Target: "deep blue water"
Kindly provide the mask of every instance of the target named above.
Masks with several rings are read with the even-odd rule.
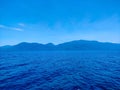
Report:
[[[120,90],[120,52],[116,51],[43,51],[39,52],[0,52],[0,90]]]

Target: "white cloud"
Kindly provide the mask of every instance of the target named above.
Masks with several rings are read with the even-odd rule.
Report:
[[[23,23],[18,23],[19,26],[24,27],[26,25]]]
[[[18,31],[23,31],[23,29],[14,27],[12,28],[10,28],[10,29]]]
[[[13,30],[19,31],[23,31],[23,29],[21,28],[15,27],[11,27],[3,25],[0,25],[0,28],[4,29]]]

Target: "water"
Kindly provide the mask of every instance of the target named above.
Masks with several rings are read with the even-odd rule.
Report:
[[[0,90],[120,90],[120,52],[116,51],[111,52],[111,51],[61,51],[43,51],[39,52],[1,52],[0,55]]]

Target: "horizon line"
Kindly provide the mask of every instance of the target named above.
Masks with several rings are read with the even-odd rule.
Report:
[[[44,43],[37,42],[33,42],[25,41],[14,44],[12,44],[0,45],[0,47],[5,46],[12,46],[17,45],[21,43],[32,43],[30,44],[34,43],[43,44],[45,45],[50,43],[54,45],[57,45],[69,42],[76,41],[89,41],[93,42],[91,41],[103,43],[107,43],[120,44],[120,42],[114,42],[104,41],[92,40],[88,40],[80,39],[78,40],[72,40],[60,43],[56,44],[52,42]]]

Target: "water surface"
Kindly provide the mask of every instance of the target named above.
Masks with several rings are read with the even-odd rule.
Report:
[[[0,90],[120,90],[120,52],[116,51],[40,51],[38,52],[36,51],[32,52],[0,52]]]

